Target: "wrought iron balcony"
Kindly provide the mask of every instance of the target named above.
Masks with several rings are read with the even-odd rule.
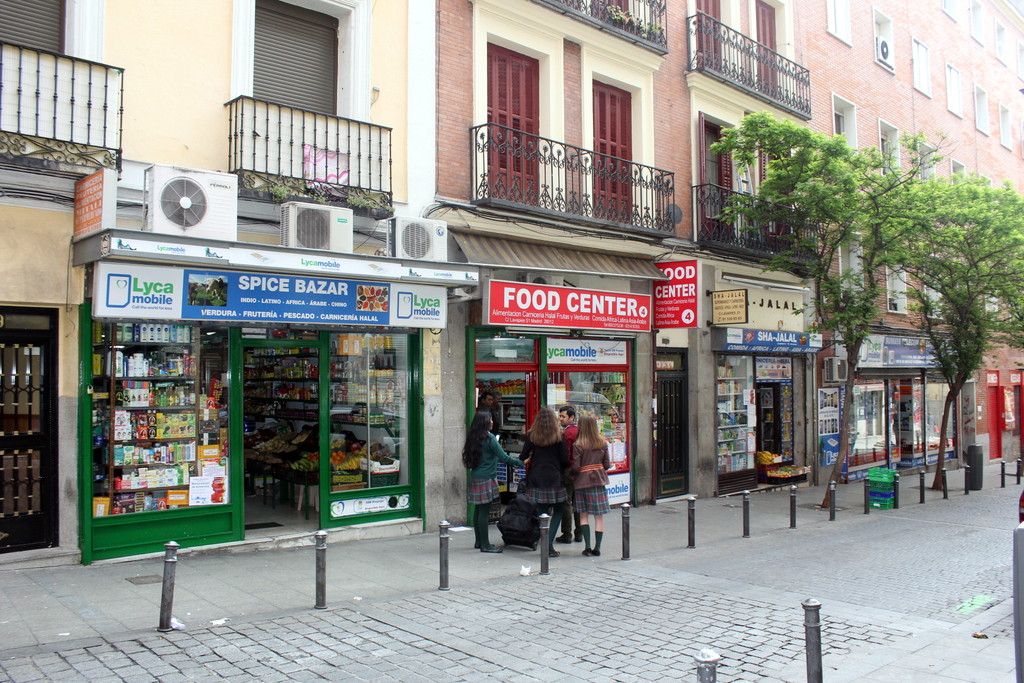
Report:
[[[120,168],[123,100],[123,70],[116,67],[7,43],[0,43],[0,155],[38,164],[67,164],[97,168]]]
[[[671,208],[674,201],[674,173],[541,137],[496,124],[486,124],[471,128],[473,202],[529,213],[541,214],[569,221],[634,232],[675,234]]]
[[[238,174],[240,190],[319,196],[333,202],[346,203],[357,209],[371,209],[389,215],[392,211],[392,171],[391,128],[335,116],[327,115],[243,96],[228,102],[230,125],[229,150],[229,171]]]
[[[795,250],[794,255],[797,260],[806,260],[813,257],[813,253],[803,245],[793,245],[800,233],[791,224],[779,221],[770,221],[763,223],[752,222],[738,214],[726,215],[727,208],[741,206],[752,207],[760,200],[752,195],[738,192],[712,184],[693,185],[693,213],[695,225],[696,241],[700,245],[762,258],[777,255],[785,251]]]
[[[783,109],[806,120],[811,118],[811,94],[809,70],[703,13],[699,13],[688,18],[689,69],[707,74],[713,78],[731,84],[772,105]]]
[[[648,46],[663,54],[668,51],[665,27],[667,14],[666,9],[666,0],[536,0],[559,11],[601,28],[609,28],[638,44]]]

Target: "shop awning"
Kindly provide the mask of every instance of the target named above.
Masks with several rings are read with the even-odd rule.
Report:
[[[658,280],[667,279],[651,260],[625,257],[607,253],[563,248],[545,244],[511,240],[500,237],[453,231],[452,235],[467,257],[469,264],[528,270],[544,270],[556,272],[568,272]]]

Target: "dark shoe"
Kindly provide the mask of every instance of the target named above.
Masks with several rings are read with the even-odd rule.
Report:
[[[595,556],[600,556],[600,550],[595,548],[591,551],[591,555],[597,557]]]
[[[591,548],[585,548],[582,552],[583,557],[584,556],[592,556],[593,552]]]
[[[473,545],[474,549],[479,549],[480,547],[479,543],[478,542]]]
[[[550,557],[556,557],[560,556],[560,552],[556,550],[553,548],[549,548],[548,555]]]
[[[578,532],[574,535],[573,540],[575,542],[582,542],[583,540],[582,533]]]
[[[567,544],[572,542],[572,536],[564,534],[555,539],[556,542]]]
[[[492,546],[480,548],[481,553],[502,553],[503,549]]]

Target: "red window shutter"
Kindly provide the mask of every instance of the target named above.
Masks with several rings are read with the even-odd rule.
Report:
[[[593,83],[594,105],[595,197],[595,212],[599,217],[622,223],[632,223],[632,184],[627,180],[631,178],[632,160],[631,94],[624,90],[596,81]]]
[[[538,60],[489,43],[488,48],[488,121],[489,125],[488,183],[491,197],[535,205],[538,196],[537,181],[536,136],[539,132],[539,64]]]
[[[776,51],[777,43],[777,36],[775,16],[775,9],[762,0],[758,0],[756,4],[756,21],[758,42],[773,51]]]
[[[721,11],[720,0],[697,0],[696,8],[698,12],[704,13],[718,20],[721,20]]]

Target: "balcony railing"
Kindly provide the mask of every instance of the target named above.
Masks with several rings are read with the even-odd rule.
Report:
[[[41,162],[93,167],[120,168],[123,96],[123,70],[112,66],[6,43],[0,43],[0,155]]]
[[[804,245],[795,243],[800,233],[791,224],[780,221],[753,222],[738,214],[727,215],[726,209],[731,208],[753,207],[760,200],[753,196],[710,184],[693,186],[693,211],[697,244],[761,257],[772,256],[787,252],[796,260],[807,260],[813,257],[813,252]]]
[[[713,78],[735,85],[756,97],[805,119],[811,119],[810,71],[702,12],[688,18],[689,70],[706,73]]]
[[[496,124],[486,124],[471,128],[473,203],[491,205],[523,212],[543,214],[565,220],[639,232],[673,233],[674,173],[537,136]]]
[[[390,211],[392,207],[392,165],[391,128],[335,116],[317,113],[248,97],[239,97],[227,103],[230,121],[229,170],[239,175],[241,189],[272,192],[282,190],[294,194],[319,195],[331,201],[346,202],[355,207],[368,207]]]
[[[635,42],[653,47],[660,53],[668,52],[666,33],[666,0],[538,0],[542,3],[592,24],[614,29],[630,39],[640,39]]]

